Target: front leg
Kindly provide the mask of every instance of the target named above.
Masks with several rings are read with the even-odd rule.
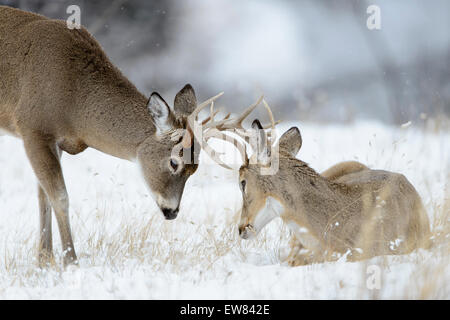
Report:
[[[69,206],[68,197],[59,160],[59,151],[54,142],[46,139],[39,135],[34,134],[32,135],[23,137],[25,149],[33,169],[38,179],[40,186],[45,192],[52,207],[55,213],[62,242],[64,265],[73,264],[78,264],[71,233],[68,210]],[[47,210],[41,224],[41,228],[50,224]],[[49,244],[49,239],[48,235],[45,231],[43,234],[44,239],[44,243]],[[39,254],[45,254],[42,250]]]
[[[39,252],[38,254],[39,264],[40,267],[44,267],[53,261],[52,231],[52,215],[51,217],[52,210],[51,205],[45,192],[38,183],[38,192],[40,220],[40,227]]]
[[[294,236],[296,235],[292,235],[291,239],[289,243],[289,244],[291,248],[290,253],[286,259],[286,261],[288,265],[293,267],[297,266],[301,266],[310,264],[314,262],[314,256],[312,252],[304,247],[300,241]]]

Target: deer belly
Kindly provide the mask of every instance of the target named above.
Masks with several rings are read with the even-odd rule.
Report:
[[[317,250],[321,250],[322,247],[320,241],[306,228],[297,224],[296,222],[291,221],[287,223],[288,228],[293,232],[295,236],[305,248],[315,251]]]

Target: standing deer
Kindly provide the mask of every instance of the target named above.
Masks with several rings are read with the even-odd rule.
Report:
[[[275,148],[274,141],[269,140],[259,121],[255,120],[252,125],[258,136],[251,146],[255,151],[250,160],[245,156],[239,172],[239,184],[242,192],[243,204],[239,227],[240,238],[248,239],[257,235],[266,224],[276,217],[280,217],[288,226],[294,236],[291,241],[291,251],[287,259],[290,265],[302,265],[336,258],[345,254],[349,260],[355,260],[390,254],[406,254],[419,247],[428,247],[430,230],[428,217],[417,192],[407,179],[401,174],[380,170],[373,170],[355,161],[340,163],[320,174],[296,157],[302,145],[302,139],[298,127],[292,127],[281,136]],[[279,164],[278,172],[273,175],[260,175],[261,168],[268,166],[276,157]],[[275,149],[279,151],[275,155],[270,152]]]
[[[26,153],[38,181],[38,190],[40,221],[39,263],[44,264],[53,257],[51,216],[52,208],[55,214],[62,242],[64,264],[77,264],[77,257],[73,243],[69,221],[69,202],[60,162],[62,151],[75,155],[90,147],[119,158],[137,162],[154,198],[166,219],[176,219],[186,180],[197,170],[198,152],[194,152],[196,143],[190,127],[194,125],[199,111],[216,99],[218,95],[197,106],[195,92],[189,84],[176,94],[173,111],[158,93],[152,93],[149,100],[112,64],[98,43],[84,28],[69,30],[64,21],[52,20],[40,15],[0,5],[0,131],[22,139]]]

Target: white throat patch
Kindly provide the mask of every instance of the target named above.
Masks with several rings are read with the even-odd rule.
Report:
[[[267,197],[265,205],[257,214],[252,225],[257,233],[266,225],[275,218],[280,216],[284,212],[284,208],[279,201],[272,197]]]

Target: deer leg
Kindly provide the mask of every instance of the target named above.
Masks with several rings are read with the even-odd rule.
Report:
[[[69,202],[61,167],[59,157],[60,152],[54,142],[50,142],[40,137],[32,136],[34,137],[24,137],[24,144],[26,152],[35,173],[38,179],[40,186],[45,192],[50,203],[54,210],[61,238],[63,251],[63,257],[64,265],[73,264],[78,264],[71,233],[69,218]],[[50,219],[45,214],[44,224]],[[46,232],[44,232],[44,238],[48,239]]]
[[[302,259],[300,252],[304,247],[303,246],[300,242],[295,236],[296,235],[292,235],[292,236],[289,243],[291,249],[289,254],[286,260],[289,266],[294,266],[305,265],[306,263],[307,262]]]
[[[290,253],[286,259],[286,263],[287,262],[289,266],[301,266],[310,264],[314,262],[313,253],[309,250],[306,249],[303,245],[295,236],[296,235],[292,235],[292,237],[289,243],[291,248],[291,249]]]
[[[40,229],[39,252],[39,264],[42,268],[44,266],[53,259],[52,238],[52,215],[51,217],[52,210],[51,205],[45,192],[39,184],[38,187],[38,197],[39,201],[40,221]]]

